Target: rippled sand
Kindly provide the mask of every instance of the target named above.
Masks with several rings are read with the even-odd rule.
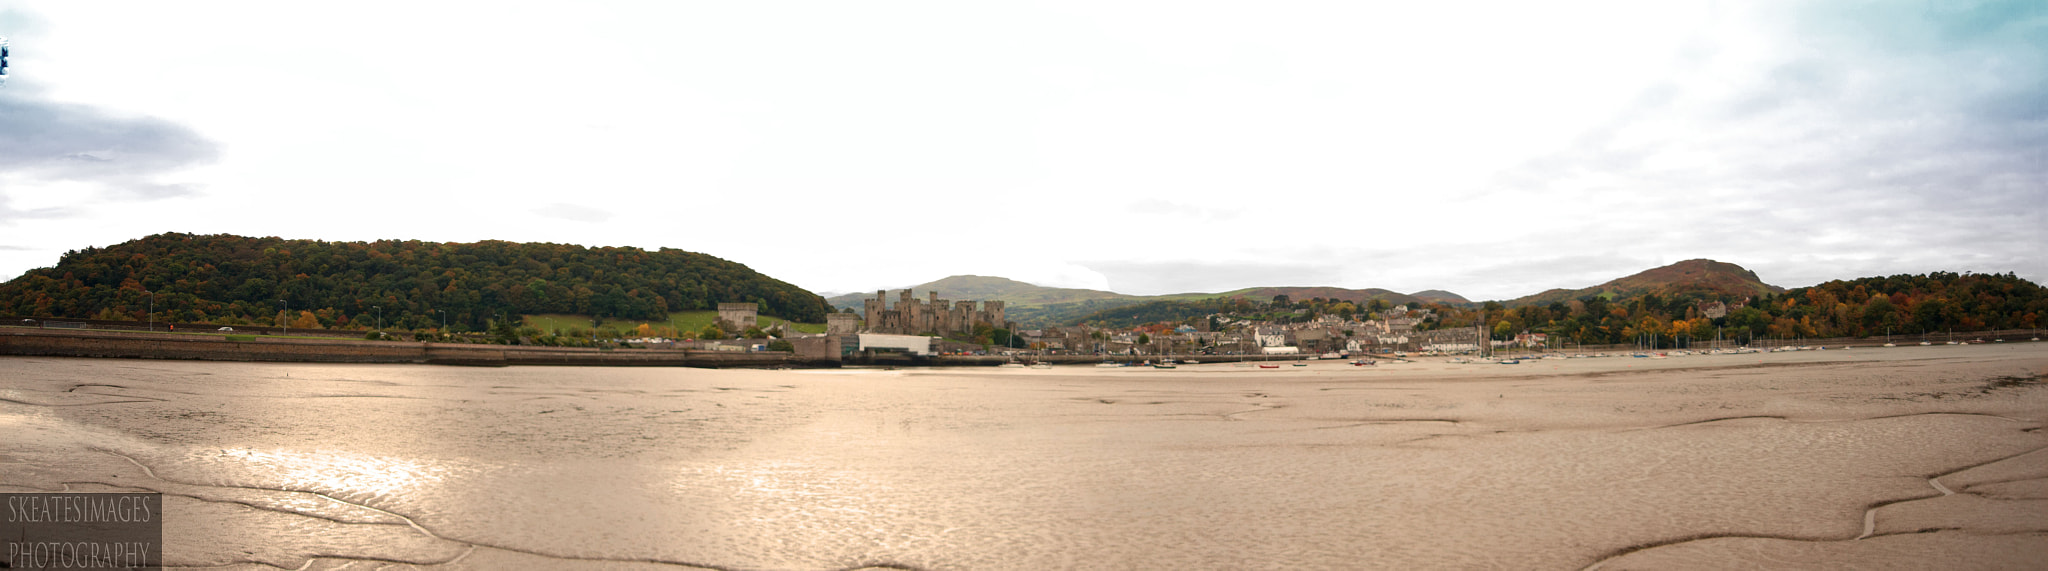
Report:
[[[1778,354],[1540,361],[1511,366],[1422,362],[1362,368],[1334,362],[1269,370],[1210,363],[1171,370],[1078,368],[789,371],[221,363],[0,357],[0,491],[148,489],[167,493],[167,556],[173,565],[333,569],[405,564],[454,568],[671,568],[680,564],[722,569],[1311,568],[2037,568],[2048,556],[2048,342]]]

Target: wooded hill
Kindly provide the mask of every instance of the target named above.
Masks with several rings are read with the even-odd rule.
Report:
[[[556,313],[653,320],[665,319],[670,311],[713,309],[719,302],[755,302],[763,315],[816,324],[832,309],[822,297],[727,260],[682,250],[508,242],[446,243],[414,241],[340,242],[165,233],[111,246],[67,252],[55,267],[36,269],[0,286],[0,312],[26,316],[145,320],[153,291],[158,320],[224,323],[270,323],[287,316],[295,327],[351,328],[373,324],[380,306],[386,328],[437,329],[444,317],[452,330],[481,330],[489,320],[526,314]]]
[[[1749,297],[1695,290],[1679,295],[1588,296],[1580,299],[1506,308],[1488,303],[1487,325],[1498,336],[1526,331],[1558,334],[1583,343],[1628,343],[1642,336],[1654,336],[1667,344],[1678,339],[1711,340],[1719,332],[1724,338],[1743,341],[1761,338],[1874,337],[1890,333],[1901,336],[1933,335],[1952,331],[1963,333],[1988,330],[2042,328],[2048,315],[2048,289],[2012,274],[1965,274],[1935,272],[1927,274],[1836,280],[1809,287]],[[1728,313],[1720,319],[1708,316],[1701,305],[1714,302],[1727,303]]]
[[[1705,259],[1693,259],[1647,270],[1598,285],[1576,290],[1556,289],[1504,302],[1507,306],[1512,307],[1578,300],[1595,296],[1607,298],[1655,295],[1666,298],[1711,296],[1723,294],[1737,299],[1784,292],[1782,288],[1765,283],[1752,271],[1735,264]]]
[[[1475,305],[1423,302],[1409,308],[1430,310],[1431,319],[1417,326],[1422,329],[1472,327],[1483,318],[1487,332],[1500,339],[1524,332],[1551,334],[1578,344],[1608,344],[1658,340],[1663,346],[1722,338],[1741,343],[1763,338],[1872,337],[1885,335],[1910,336],[2048,327],[2048,289],[2012,274],[1961,274],[1945,272],[1833,281],[1786,291],[1758,282],[1754,273],[1732,264],[1693,259],[1581,290],[1552,290],[1541,303],[1528,299]],[[1163,322],[1194,325],[1212,315],[1282,322],[1305,322],[1326,314],[1364,318],[1386,311],[1384,299],[1363,304],[1319,297],[1266,300],[1252,299],[1164,300],[1103,310],[1077,319],[1076,323],[1123,328]],[[1560,291],[1575,292],[1576,298],[1559,295]]]

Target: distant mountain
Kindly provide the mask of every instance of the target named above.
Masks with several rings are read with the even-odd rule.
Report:
[[[1152,298],[1097,290],[1047,287],[999,277],[959,275],[909,287],[916,299],[927,299],[930,292],[937,291],[939,298],[949,300],[1004,301],[1007,318],[1028,327],[1036,327],[1064,322],[1072,318],[1108,308],[1139,303]],[[827,302],[838,308],[863,312],[866,300],[875,294],[871,292],[858,292],[828,298]],[[887,289],[889,307],[894,307],[903,288]]]
[[[1455,293],[1442,290],[1424,290],[1426,291],[1416,292],[1410,295],[1415,298],[1430,302],[1457,304],[1462,304],[1473,303],[1468,299]]]
[[[1354,289],[1334,287],[1255,287],[1216,293],[1197,292],[1152,296],[1138,296],[1098,290],[1046,287],[998,277],[961,275],[911,287],[920,300],[936,289],[943,300],[1004,300],[1009,318],[1026,327],[1068,324],[1096,312],[1154,301],[1195,301],[1223,297],[1244,297],[1263,301],[1282,294],[1298,302],[1315,298],[1350,301],[1361,305],[1375,298],[1394,304],[1415,305],[1421,303],[1471,304],[1470,299],[1446,290],[1427,290],[1406,294],[1380,288]],[[1754,272],[1737,265],[1698,258],[1648,270],[1591,287],[1579,289],[1556,289],[1504,302],[1509,307],[1575,300],[1591,296],[1626,297],[1654,294],[1668,298],[1687,295],[1748,297],[1779,293],[1785,289],[1762,282]],[[862,311],[865,299],[874,295],[866,292],[841,295],[826,300],[835,307]],[[900,289],[890,289],[892,305]]]
[[[1046,287],[1000,277],[957,275],[910,287],[917,299],[926,299],[929,292],[937,291],[939,298],[951,300],[1002,300],[1007,306],[1038,305],[1101,299],[1123,299],[1141,297],[1096,290]],[[857,311],[863,311],[865,300],[873,296],[873,292],[855,292],[826,298],[835,308],[851,308]],[[892,306],[903,288],[888,289]]]
[[[1456,294],[1439,290],[1429,290],[1415,294],[1404,294],[1380,288],[1354,289],[1331,287],[1260,287],[1237,290],[1220,294],[1200,294],[1194,297],[1239,296],[1258,298],[1269,298],[1279,295],[1285,295],[1296,301],[1319,298],[1348,301],[1362,305],[1373,298],[1383,299],[1392,304],[1417,304],[1421,302],[1471,303],[1464,298]],[[1432,294],[1427,297],[1420,294]]]
[[[1686,294],[1722,294],[1739,297],[1750,297],[1784,292],[1784,288],[1764,283],[1754,272],[1733,264],[1704,259],[1694,259],[1648,270],[1584,289],[1555,289],[1505,302],[1509,307],[1576,300],[1591,296],[1628,297],[1652,294],[1667,297]]]
[[[1222,297],[1244,297],[1265,300],[1277,295],[1288,295],[1291,299],[1304,300],[1318,297],[1363,303],[1374,298],[1382,298],[1393,304],[1412,304],[1427,299],[1382,289],[1350,289],[1331,287],[1257,287],[1217,293],[1188,293],[1153,296],[1137,296],[1099,290],[1045,287],[999,277],[960,275],[910,287],[918,299],[926,299],[929,291],[938,291],[938,298],[950,300],[1004,301],[1007,316],[1026,328],[1068,323],[1098,311],[1160,300],[1190,301]],[[837,308],[850,308],[857,312],[864,311],[865,300],[873,296],[872,291],[830,297],[827,301]],[[1470,303],[1463,298],[1448,292],[1430,290],[1439,297],[1428,299],[1453,303]],[[893,308],[901,292],[900,288],[889,290],[889,302]]]

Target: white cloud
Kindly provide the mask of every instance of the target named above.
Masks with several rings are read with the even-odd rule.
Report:
[[[612,214],[606,211],[586,206],[563,203],[554,203],[541,208],[536,208],[532,212],[543,217],[583,222],[603,222],[612,218]]]
[[[1275,6],[1185,3],[955,4],[352,4],[348,9],[256,2],[195,5],[27,3],[36,20],[16,33],[16,79],[0,91],[32,86],[44,106],[109,124],[123,146],[60,144],[72,163],[1,167],[5,243],[52,253],[174,230],[333,239],[516,240],[683,248],[731,259],[814,290],[864,291],[968,273],[1076,287],[1181,291],[1281,284],[1451,290],[1477,299],[1588,285],[1658,264],[1703,256],[1746,265],[1783,286],[1858,275],[1943,270],[2010,271],[2046,280],[2043,155],[2048,147],[2048,33],[2038,4],[1991,2],[1930,9],[1921,2],[1802,4],[1703,1],[1431,4],[1300,3]],[[0,255],[0,275],[55,262]],[[516,223],[542,216],[594,224]],[[143,166],[114,171],[87,157]],[[119,189],[91,187],[119,175]]]

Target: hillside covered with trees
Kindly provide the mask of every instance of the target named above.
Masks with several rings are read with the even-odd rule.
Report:
[[[1488,315],[1489,326],[1496,334],[1526,331],[1557,333],[1583,343],[1628,343],[1639,335],[1653,335],[1668,342],[1683,338],[1695,340],[1713,339],[1718,329],[1724,338],[1742,340],[1761,338],[1868,337],[1890,334],[1905,336],[1954,332],[2042,328],[2048,313],[2048,289],[2012,274],[1964,274],[1936,272],[1922,275],[1901,275],[1835,281],[1747,299],[1727,295],[1663,297],[1652,294],[1626,298],[1589,297],[1571,302],[1518,307]],[[1729,312],[1717,320],[1701,312],[1701,302],[1728,302]]]
[[[480,330],[493,319],[543,313],[579,314],[628,319],[665,319],[669,311],[712,309],[720,302],[755,302],[763,314],[801,322],[820,323],[832,309],[821,296],[723,259],[682,250],[508,242],[446,243],[412,241],[340,242],[165,233],[111,246],[68,252],[54,267],[36,269],[0,286],[0,313],[40,317],[144,320],[153,292],[157,319],[169,321],[270,324],[283,318],[288,303],[293,327],[358,328],[373,324],[380,306],[386,328],[437,329],[444,317],[452,330]]]
[[[1570,301],[1595,296],[1606,298],[1633,298],[1654,295],[1667,299],[1687,297],[1696,298],[1718,293],[1727,294],[1735,298],[1782,293],[1785,289],[1764,283],[1755,272],[1734,264],[1704,259],[1694,259],[1654,268],[1595,286],[1576,290],[1558,289],[1503,302],[1508,308]]]
[[[1481,321],[1495,339],[1526,332],[1549,334],[1573,343],[1593,345],[1650,342],[1671,346],[1722,338],[1740,343],[1763,339],[1899,336],[1903,338],[1994,330],[2048,328],[2048,289],[2012,274],[1964,274],[1937,272],[1922,275],[1901,275],[1830,281],[1810,287],[1751,295],[1728,288],[1698,287],[1684,279],[1630,284],[1640,294],[1588,288],[1580,298],[1518,305],[1494,301],[1478,305],[1427,302],[1408,305],[1410,310],[1427,310],[1428,319],[1415,325],[1422,330],[1472,327]],[[1292,300],[1280,295],[1271,301],[1243,297],[1200,300],[1167,300],[1097,311],[1074,322],[1101,327],[1133,327],[1155,323],[1195,325],[1213,316],[1281,323],[1303,323],[1324,315],[1363,319],[1389,316],[1383,299],[1363,305],[1326,298]]]

